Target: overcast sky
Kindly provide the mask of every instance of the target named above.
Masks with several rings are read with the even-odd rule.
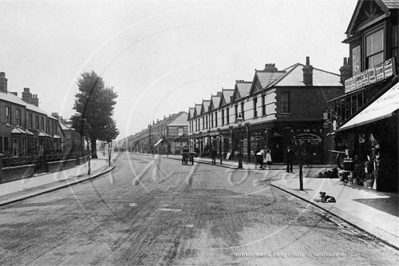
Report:
[[[164,0],[140,1],[80,1],[0,1],[0,46],[1,50],[0,71],[5,72],[8,79],[8,89],[21,95],[23,88],[29,87],[32,93],[38,95],[40,107],[48,113],[57,112],[66,119],[74,113],[73,107],[78,77],[85,71],[94,71],[105,80],[106,86],[113,87],[118,96],[114,114],[120,133],[118,140],[140,131],[153,121],[180,111],[185,111],[224,88],[233,88],[236,80],[247,80],[252,81],[255,69],[263,69],[266,63],[275,63],[278,69],[283,69],[296,63],[305,63],[305,57],[309,56],[313,67],[339,74],[339,68],[349,53],[348,46],[341,41],[346,38],[345,33],[358,0],[272,0],[250,1],[168,1]]]

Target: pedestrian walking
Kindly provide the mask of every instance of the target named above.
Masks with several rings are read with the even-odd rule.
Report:
[[[217,152],[215,148],[213,148],[211,153],[212,163],[212,164],[216,165],[216,160]]]
[[[290,172],[293,173],[293,164],[294,152],[291,148],[291,146],[288,146],[287,148],[286,155],[286,159],[287,167],[286,172]]]
[[[268,165],[272,164],[271,150],[267,147],[266,146],[265,153],[265,163]]]
[[[257,152],[256,155],[256,165],[260,164],[258,165],[260,165],[260,169],[264,168],[263,167],[263,163],[264,157],[263,159],[264,154],[263,150],[261,150]]]

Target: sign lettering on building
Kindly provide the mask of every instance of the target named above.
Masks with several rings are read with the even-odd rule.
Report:
[[[355,90],[360,89],[366,86],[383,80],[393,75],[393,58],[379,64],[358,74],[354,74],[350,79],[345,80],[345,93],[351,92]]]
[[[358,47],[353,48],[352,53],[352,58],[353,74],[354,76],[361,73],[361,66],[360,59],[361,61],[360,52],[360,46],[356,46]]]

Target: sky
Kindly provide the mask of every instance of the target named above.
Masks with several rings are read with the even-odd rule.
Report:
[[[73,106],[78,89],[77,82],[82,73],[94,71],[102,77],[107,87],[111,87],[118,95],[113,116],[120,132],[117,141],[144,129],[153,121],[161,120],[166,116],[183,111],[210,98],[223,88],[233,89],[236,80],[253,80],[255,69],[263,69],[265,64],[272,63],[280,70],[297,63],[305,64],[306,57],[310,56],[310,62],[313,67],[339,74],[344,58],[349,56],[349,47],[341,42],[346,38],[345,33],[358,0],[275,0],[243,1],[225,0],[221,1],[199,0],[108,1],[104,0],[92,1],[0,1],[0,45],[1,51],[0,72],[5,72],[9,91],[17,92],[20,97],[24,88],[30,88],[31,92],[38,95],[40,108],[50,114],[55,112],[67,119],[74,114]]]

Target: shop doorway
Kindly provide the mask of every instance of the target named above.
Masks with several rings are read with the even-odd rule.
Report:
[[[283,163],[284,161],[284,152],[283,141],[283,137],[281,136],[274,136],[273,139],[273,145],[272,154],[273,162],[276,163]]]

